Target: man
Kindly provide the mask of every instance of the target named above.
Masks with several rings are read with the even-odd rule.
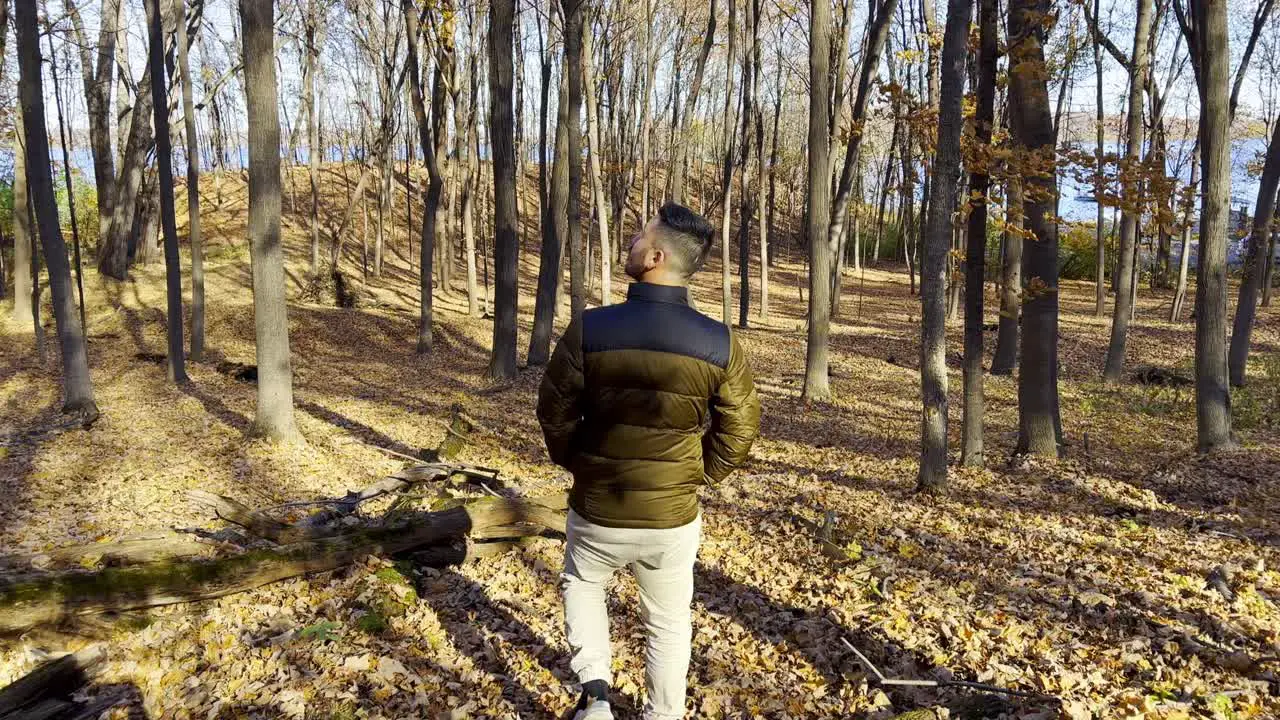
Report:
[[[722,480],[743,463],[758,432],[760,405],[745,354],[728,327],[696,312],[688,304],[688,282],[709,255],[715,230],[703,217],[680,205],[668,202],[632,242],[625,270],[633,279],[626,303],[590,310],[569,325],[554,352],[539,391],[538,416],[552,460],[573,473],[563,581],[567,637],[573,653],[571,665],[583,686],[575,720],[606,720],[613,718],[607,698],[611,679],[611,654],[605,596],[612,571],[628,565],[636,576],[647,639],[645,720],[683,719],[692,630],[693,569],[702,528],[696,489]]]

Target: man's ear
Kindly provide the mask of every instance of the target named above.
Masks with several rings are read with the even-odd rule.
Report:
[[[666,261],[666,257],[665,250],[660,246],[658,246],[653,248],[650,260],[646,265],[650,269],[657,267]]]

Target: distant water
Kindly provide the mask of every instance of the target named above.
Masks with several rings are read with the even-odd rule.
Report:
[[[1247,208],[1247,213],[1252,214],[1260,179],[1250,175],[1247,170],[1249,164],[1266,152],[1266,138],[1252,138],[1235,142],[1232,147],[1232,172],[1231,205],[1233,210],[1238,210],[1243,203]],[[1092,199],[1092,187],[1085,183],[1078,184],[1070,172],[1059,177],[1060,202],[1059,213],[1067,221],[1096,221],[1096,206]],[[1190,166],[1189,157],[1194,141],[1169,141],[1166,173],[1175,175],[1175,165],[1179,155],[1186,154],[1189,158],[1182,162],[1183,167],[1176,174],[1184,183],[1190,181]],[[1106,152],[1119,152],[1119,146],[1113,142],[1105,145]],[[1091,143],[1080,148],[1091,153],[1094,147]]]

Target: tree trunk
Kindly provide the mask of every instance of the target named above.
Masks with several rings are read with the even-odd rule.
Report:
[[[162,226],[166,272],[168,364],[169,379],[178,384],[186,382],[181,276],[174,203],[174,187],[168,113],[169,109],[165,76],[162,17],[160,0],[148,0],[146,4],[149,30],[149,60],[151,75],[152,104],[154,112],[160,220]],[[176,25],[185,25],[185,17],[174,17]]]
[[[125,280],[127,276],[129,238],[135,223],[146,160],[153,143],[152,125],[152,95],[145,89],[151,86],[151,69],[148,65],[139,84],[130,118],[128,136],[113,194],[111,223],[107,234],[99,238],[98,270],[104,275],[119,280]]]
[[[1022,299],[1022,271],[1024,244],[1022,237],[1023,209],[1022,179],[1015,174],[1008,178],[1007,198],[1009,229],[1005,231],[1001,276],[1001,305],[997,341],[990,371],[992,375],[1011,375],[1017,361]]]
[[[750,290],[750,231],[756,211],[755,205],[760,193],[751,194],[752,152],[763,158],[762,141],[763,137],[757,93],[760,74],[760,47],[759,32],[761,8],[760,0],[747,0],[748,28],[750,40],[744,60],[742,137],[743,141],[743,172],[741,213],[739,221],[739,327],[745,328],[749,326]],[[755,145],[750,141],[753,128],[755,132]],[[763,187],[763,173],[759,179],[759,187]]]
[[[827,240],[831,221],[828,142],[830,77],[829,56],[829,39],[831,24],[831,6],[827,0],[811,0],[809,57],[810,79],[808,135],[808,206],[806,212],[807,240],[810,258],[806,371],[802,397],[806,402],[823,401],[830,399],[828,363],[828,342],[830,327],[830,246]]]
[[[585,23],[581,51],[583,66],[584,89],[587,115],[589,169],[591,177],[591,193],[596,214],[596,225],[599,233],[600,253],[600,288],[601,306],[611,303],[611,285],[610,266],[612,255],[610,250],[605,192],[602,167],[603,147],[601,139],[599,110],[596,98],[596,81],[593,65],[592,29],[589,23]]]
[[[530,366],[546,365],[550,357],[550,344],[562,275],[562,253],[566,220],[564,216],[568,200],[566,156],[568,127],[567,86],[562,76],[559,86],[556,125],[554,135],[554,164],[551,170],[549,185],[544,193],[542,220],[542,240],[534,321],[527,361]],[[542,118],[540,127],[541,147],[540,183],[546,183],[547,167],[546,129],[547,101],[551,72],[551,57],[549,52],[544,55],[542,72],[543,86]]]
[[[964,396],[961,464],[967,467],[981,467],[985,464],[984,441],[984,420],[983,351],[985,266],[989,169],[979,161],[971,170],[969,178],[969,195],[972,199],[968,223],[965,257],[964,364],[963,372]],[[979,51],[974,122],[976,143],[980,151],[990,145],[994,120],[994,105],[998,41],[996,0],[979,0]]]
[[[71,18],[80,55],[82,77],[84,85],[91,151],[98,203],[99,239],[107,237],[112,216],[115,180],[114,159],[111,144],[111,94],[115,68],[116,38],[119,31],[121,0],[103,0],[99,20],[99,35],[94,58],[78,7],[70,0],[64,0],[64,4]]]
[[[76,414],[88,425],[98,417],[89,370],[85,336],[77,316],[66,246],[59,227],[58,212],[51,174],[48,140],[44,116],[39,37],[36,3],[16,2],[14,10],[15,37],[19,64],[19,95],[27,160],[25,171],[31,202],[35,210],[35,218],[48,268],[49,282],[63,368],[64,412]]]
[[[922,308],[921,375],[923,407],[920,464],[917,485],[918,490],[935,491],[947,484],[947,436],[948,414],[945,321],[945,296],[948,257],[953,235],[952,216],[955,210],[956,188],[960,173],[960,150],[966,50],[972,5],[971,0],[949,0],[940,67],[937,139],[924,244],[921,289]]]
[[[477,52],[473,52],[469,61],[469,106],[466,132],[467,154],[467,165],[461,210],[463,217],[464,251],[466,255],[466,276],[468,299],[468,312],[473,317],[481,317],[482,313],[479,285],[476,264],[476,241],[475,224],[477,191],[480,185],[481,171],[479,156],[478,121],[479,109]]]
[[[1196,209],[1196,202],[1190,200],[1183,210],[1183,253],[1178,260],[1178,290],[1174,290],[1174,298],[1169,307],[1169,323],[1177,323],[1183,313],[1183,306],[1187,300],[1187,275],[1192,254],[1192,214]],[[1196,187],[1199,182],[1199,169],[1201,169],[1201,151],[1199,151],[1199,140],[1192,150],[1192,180],[1189,187]]]
[[[657,58],[653,51],[653,0],[644,0],[643,10],[644,34],[644,92],[641,109],[641,127],[640,131],[641,155],[640,161],[641,175],[641,188],[640,223],[642,228],[650,216],[650,183],[653,123],[651,107]],[[625,251],[625,242],[620,234],[619,239],[620,253]]]
[[[1127,198],[1121,207],[1117,284],[1110,339],[1103,376],[1108,383],[1120,382],[1123,375],[1127,334],[1133,308],[1132,296],[1135,249],[1141,210],[1137,205],[1137,185],[1126,182],[1121,192]],[[1128,134],[1124,163],[1129,173],[1136,173],[1142,148],[1143,112],[1143,89],[1149,61],[1149,38],[1151,27],[1152,0],[1138,0],[1133,52],[1130,67],[1127,128]]]
[[[1195,345],[1197,444],[1200,452],[1211,452],[1232,446],[1230,401],[1226,340],[1228,289],[1226,254],[1229,230],[1231,167],[1229,131],[1231,123],[1228,95],[1230,57],[1226,3],[1222,0],[1194,3],[1192,10],[1196,16],[1197,42],[1194,47],[1200,58],[1200,135],[1202,146],[1202,209],[1197,279]]]
[[[316,76],[319,70],[319,50],[318,43],[319,5],[318,0],[309,0],[303,25],[303,36],[305,52],[305,65],[303,71],[303,91],[306,103],[308,146],[308,176],[311,199],[310,224],[311,242],[311,273],[314,278],[320,273],[319,169],[321,148],[319,134]]]
[[[722,133],[725,141],[721,194],[722,198],[721,257],[722,271],[722,322],[727,325],[731,324],[731,310],[732,298],[730,264],[730,236],[734,158],[734,131],[736,127],[736,120],[733,116],[733,81],[736,45],[736,0],[728,0],[727,51]]]
[[[582,20],[584,0],[560,0],[564,18],[564,72],[568,79],[568,191],[567,222],[568,232],[566,239],[570,252],[571,319],[580,319],[586,307],[586,251],[581,225],[581,118],[583,83]]]
[[[33,230],[26,170],[26,141],[21,112],[15,114],[15,123],[13,143],[14,168],[13,195],[14,284],[14,294],[13,319],[21,326],[34,326],[33,284],[30,270],[34,254],[33,250],[36,237]],[[7,0],[0,0],[0,5],[7,5]]]
[[[281,202],[280,131],[276,74],[274,58],[274,9],[272,0],[240,0],[244,75],[248,129],[248,232],[250,244],[258,374],[255,431],[273,440],[293,441],[299,437],[294,420],[292,378],[283,255],[280,233]]]
[[[851,128],[850,137],[834,200],[834,206],[830,211],[829,241],[832,246],[838,245],[844,232],[844,224],[852,191],[854,170],[858,168],[865,120],[870,93],[879,71],[880,59],[887,42],[898,0],[881,0],[869,30],[868,41],[861,67],[858,86],[851,112]]]
[[[1261,306],[1266,307],[1270,307],[1273,287],[1273,277],[1277,244],[1277,233],[1273,231],[1270,237],[1269,248],[1265,260]]]
[[[189,41],[185,0],[174,0],[177,20],[177,52],[182,90],[187,172],[188,234],[191,254],[192,268],[191,272],[192,288],[190,357],[192,361],[199,361],[203,358],[205,329],[203,253],[203,243],[200,220],[199,180],[200,175],[199,150],[192,85],[189,62]],[[318,234],[313,239],[313,275],[318,261]],[[316,199],[313,180],[313,217]],[[313,138],[310,142],[313,148],[319,142]],[[313,224],[313,233],[318,233],[318,229]]]
[[[1263,281],[1266,259],[1265,254],[1270,248],[1271,230],[1274,222],[1277,188],[1280,184],[1280,122],[1276,122],[1268,148],[1256,199],[1254,216],[1237,303],[1229,351],[1229,372],[1231,385],[1237,387],[1244,386],[1246,379],[1246,369],[1257,304]]]
[[[515,162],[513,140],[515,134],[512,103],[513,81],[513,60],[512,56],[514,0],[494,0],[491,4],[488,39],[489,77],[489,134],[493,156],[495,231],[494,247],[496,290],[492,353],[488,373],[490,378],[502,380],[515,378],[517,371],[518,241],[517,232]]]
[[[1105,110],[1103,88],[1103,66],[1101,56],[1101,43],[1095,41],[1093,49],[1096,78],[1095,109],[1095,134],[1096,132],[1094,199],[1096,210],[1095,307],[1094,316],[1100,318],[1105,316],[1106,294],[1105,282],[1106,278],[1105,264],[1106,258],[1106,250],[1104,229],[1105,209],[1102,198],[1104,176],[1103,169],[1105,150]],[[1094,17],[1100,17],[1101,0],[1094,0]]]
[[[673,202],[690,205],[685,195],[688,147],[692,139],[691,125],[696,111],[697,102],[703,81],[707,60],[714,42],[717,19],[717,0],[709,0],[707,29],[703,35],[703,43],[695,66],[695,70],[688,94],[685,100],[683,111],[679,113],[679,129],[675,134],[675,144],[672,148],[668,178],[669,186],[667,195]],[[581,0],[568,0],[575,3]]]
[[[1017,452],[1058,457],[1061,442],[1058,387],[1058,236],[1052,208],[1057,192],[1057,177],[1052,169],[1023,178],[1027,187],[1024,196],[1025,228],[1032,241],[1024,244],[1024,271],[1027,291],[1024,303],[1018,396],[1019,424]],[[1010,66],[1024,70],[1010,73],[1010,125],[1015,151],[1033,153],[1045,163],[1052,159],[1055,152],[1054,130],[1044,69],[1044,27],[1040,19],[1049,11],[1047,0],[1016,0],[1010,5],[1008,35],[1019,40],[1009,48]]]
[[[420,313],[416,353],[423,354],[430,352],[433,346],[432,319],[432,300],[433,266],[436,237],[436,224],[442,187],[442,180],[433,136],[434,130],[442,125],[443,120],[434,112],[429,125],[427,118],[422,78],[420,72],[418,9],[414,0],[401,0],[401,7],[404,17],[407,38],[408,74],[413,110],[418,130],[420,148],[427,166],[429,177],[425,198],[421,232],[419,288],[420,294]],[[442,92],[440,85],[440,68],[437,62],[433,103],[433,112],[436,106],[436,94]]]

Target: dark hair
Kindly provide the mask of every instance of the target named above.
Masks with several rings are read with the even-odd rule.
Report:
[[[715,229],[703,216],[682,205],[669,201],[659,208],[658,217],[663,230],[662,241],[677,259],[687,277],[701,269],[711,251],[714,239]]]

